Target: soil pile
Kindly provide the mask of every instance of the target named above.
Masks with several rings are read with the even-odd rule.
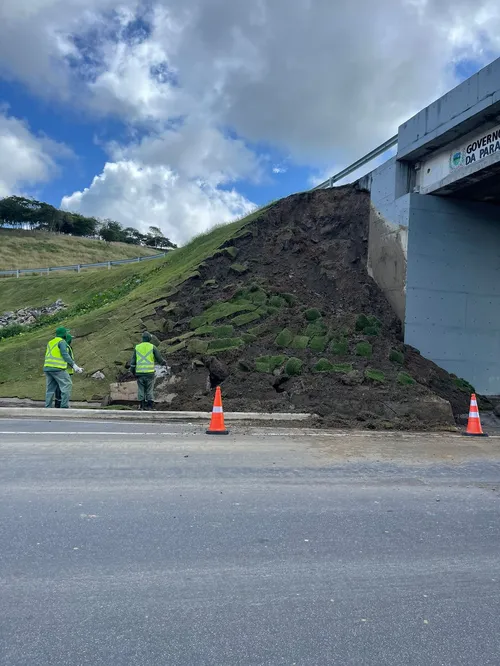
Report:
[[[157,398],[163,409],[211,410],[213,387],[221,383],[226,411],[281,411],[316,412],[328,426],[380,428],[418,428],[451,426],[454,415],[467,413],[470,387],[403,344],[402,327],[384,296],[366,271],[370,195],[352,186],[293,195],[272,206],[209,259],[157,311],[155,317],[144,323],[157,337],[171,367],[171,376],[158,383]]]

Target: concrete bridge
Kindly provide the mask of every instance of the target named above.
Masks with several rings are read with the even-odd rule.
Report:
[[[372,204],[370,224],[368,270],[383,290],[404,324],[406,342],[445,369],[471,382],[479,392],[489,395],[500,394],[500,58],[410,119],[399,128],[398,135],[368,157],[379,154],[389,146],[397,144],[397,155],[360,180],[359,184],[370,191]],[[319,187],[330,187],[334,178]]]

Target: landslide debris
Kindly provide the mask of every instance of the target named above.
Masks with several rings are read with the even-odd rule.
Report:
[[[162,409],[211,410],[213,387],[221,383],[226,411],[292,411],[317,413],[328,426],[374,428],[431,428],[452,426],[455,416],[468,410],[469,387],[403,344],[402,326],[379,288],[369,276],[366,269],[370,194],[352,186],[293,195],[277,203],[226,243],[178,288],[147,322],[148,329],[156,335],[171,368],[171,375],[158,383],[157,398]]]

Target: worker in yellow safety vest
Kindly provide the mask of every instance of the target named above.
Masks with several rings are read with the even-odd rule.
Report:
[[[71,395],[72,385],[72,380],[68,372],[68,367],[78,373],[82,373],[84,369],[77,365],[68,350],[68,346],[66,340],[68,333],[67,329],[63,327],[58,327],[54,338],[47,343],[45,358],[43,369],[46,379],[46,392],[45,407],[48,408],[52,407],[57,387],[59,387],[61,394],[61,408],[68,408]]]
[[[74,360],[74,353],[71,345],[73,338],[71,334],[67,333],[65,338],[67,345],[67,350],[72,359]],[[55,391],[55,396],[54,405],[57,409],[61,407],[61,391],[58,385]],[[74,371],[72,367],[68,365],[67,371],[70,376],[74,375]]]
[[[138,398],[141,410],[150,410],[153,408],[154,396],[153,392],[154,388],[155,368],[155,363],[159,365],[167,365],[156,346],[151,343],[152,335],[147,331],[142,334],[142,342],[135,347],[130,363],[130,368],[132,372],[136,377],[138,386]]]

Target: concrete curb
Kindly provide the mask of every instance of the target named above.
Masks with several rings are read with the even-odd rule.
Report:
[[[146,412],[131,410],[76,409],[69,409],[65,410],[57,409],[10,407],[0,408],[0,418],[19,419],[80,420],[136,421],[157,422],[203,420],[209,422],[211,414],[203,412],[175,411],[150,411]],[[315,419],[315,415],[303,413],[259,413],[231,412],[224,415],[227,422],[242,421],[249,421],[302,422]]]

